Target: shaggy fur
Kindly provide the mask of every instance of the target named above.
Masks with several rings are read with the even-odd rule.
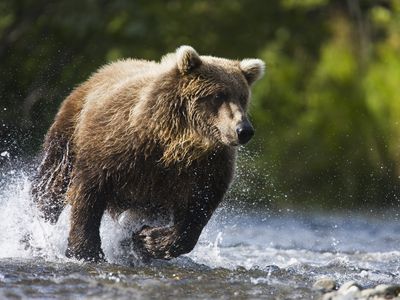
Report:
[[[32,194],[45,219],[55,224],[66,203],[71,203],[72,209],[67,255],[86,260],[98,260],[103,258],[99,230],[102,215],[106,209],[116,218],[124,211],[139,212],[146,225],[159,220],[159,226],[144,226],[132,236],[143,256],[168,259],[192,251],[203,228],[222,199],[230,184],[233,176],[238,139],[235,128],[243,123],[250,124],[246,115],[250,85],[263,75],[264,63],[256,59],[237,61],[200,55],[190,46],[181,46],[175,53],[166,55],[160,63],[130,59],[116,62],[102,68],[76,89],[64,101],[46,137],[44,145],[44,157],[33,185]]]

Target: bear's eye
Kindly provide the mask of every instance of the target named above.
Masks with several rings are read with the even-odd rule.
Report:
[[[216,103],[214,104],[219,104],[225,101],[228,97],[226,93],[222,92],[217,92],[217,93],[213,95],[212,100],[212,101]]]
[[[210,104],[216,107],[220,106],[222,103],[228,99],[228,95],[224,92],[218,92],[214,94],[209,94],[206,96],[200,97],[199,99],[200,103],[209,104]]]

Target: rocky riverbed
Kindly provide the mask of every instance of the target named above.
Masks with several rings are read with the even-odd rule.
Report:
[[[325,277],[318,280],[314,283],[313,288],[319,292],[324,293],[321,299],[324,300],[348,300],[353,299],[364,300],[369,300],[400,299],[400,284],[389,285],[391,284],[381,284],[374,287],[368,288],[364,288],[358,284],[354,281],[350,281],[346,282],[339,287],[337,285],[336,281],[333,279]]]

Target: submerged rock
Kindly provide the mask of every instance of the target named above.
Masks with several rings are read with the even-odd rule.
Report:
[[[387,299],[400,300],[400,285],[389,285],[383,284],[379,285],[374,288],[362,289],[363,288],[353,281],[345,282],[337,291],[330,290],[322,296],[322,300],[382,300]],[[320,286],[324,283],[318,283],[323,279],[319,279],[313,286]]]
[[[265,267],[265,271],[269,273],[273,273],[281,270],[280,269],[278,266],[274,265],[269,265]]]

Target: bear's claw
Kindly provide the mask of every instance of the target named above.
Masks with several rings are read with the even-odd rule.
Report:
[[[170,250],[174,244],[178,237],[176,231],[174,227],[158,227],[154,228],[148,227],[144,227],[137,235],[135,239],[139,245],[140,250],[142,250],[143,254],[151,258],[164,259],[168,260],[173,258],[177,256],[172,254]]]

